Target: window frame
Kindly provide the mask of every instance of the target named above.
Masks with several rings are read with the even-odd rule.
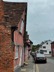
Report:
[[[47,52],[47,50],[42,50],[45,52]]]
[[[19,31],[22,35],[24,24],[24,22],[22,18],[21,26],[20,27],[20,31]]]
[[[51,54],[51,51],[49,51],[49,54]]]
[[[43,46],[44,50],[46,47],[47,46]]]
[[[15,47],[15,59],[18,59],[18,49],[19,51],[17,44]]]
[[[48,41],[46,44],[48,45]]]

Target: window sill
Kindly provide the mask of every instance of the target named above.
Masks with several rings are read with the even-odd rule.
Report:
[[[15,60],[19,58],[17,57],[15,57]]]

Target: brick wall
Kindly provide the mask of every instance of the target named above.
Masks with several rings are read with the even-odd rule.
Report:
[[[3,3],[4,2],[0,1],[0,25],[4,20],[3,16],[4,14],[3,7]]]
[[[0,72],[13,72],[14,68],[13,70],[14,67],[13,64],[14,57],[14,53],[13,48],[11,42],[11,31],[7,28],[4,26],[0,25]]]
[[[54,56],[54,43],[51,43],[51,44],[52,56]]]
[[[24,10],[25,9],[27,4],[25,3],[26,4],[22,3],[14,3],[8,2],[4,2],[1,0],[0,1],[0,72],[14,72],[14,46],[12,44],[12,39],[11,28],[9,28],[7,27],[17,26],[19,21],[20,21],[21,16]],[[22,44],[23,44],[23,41],[22,37],[18,35],[22,41],[22,42],[22,43],[21,42],[20,40],[18,40],[20,44]],[[20,9],[20,10],[19,11],[19,9]],[[4,27],[4,25],[5,25],[5,26]]]

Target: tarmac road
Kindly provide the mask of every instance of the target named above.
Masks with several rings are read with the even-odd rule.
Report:
[[[47,63],[37,63],[35,64],[32,57],[30,57],[28,64],[28,65],[21,68],[20,71],[18,70],[14,72],[54,72],[54,59],[48,58],[47,59]]]
[[[54,72],[54,60],[53,59],[49,59],[48,57],[47,62],[48,63],[40,63],[36,64],[36,72]]]

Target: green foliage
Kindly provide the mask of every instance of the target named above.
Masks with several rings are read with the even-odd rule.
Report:
[[[38,45],[33,45],[32,50],[34,52],[39,49],[40,45],[41,44],[36,44]]]
[[[34,46],[33,45],[32,50],[34,53],[36,48]]]

